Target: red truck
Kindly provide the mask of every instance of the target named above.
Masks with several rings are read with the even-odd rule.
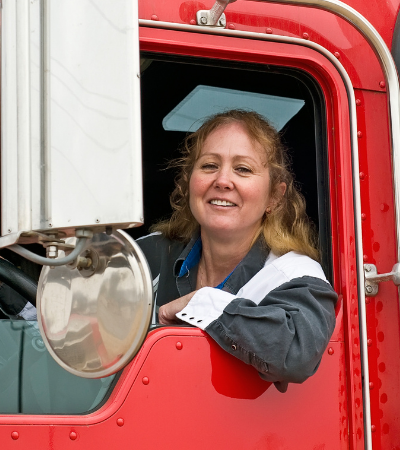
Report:
[[[260,378],[255,369],[225,353],[204,332],[193,327],[149,325],[151,312],[147,309],[133,359],[122,360],[117,373],[100,378],[82,378],[65,370],[54,362],[35,321],[10,320],[6,315],[0,321],[0,440],[2,449],[221,449],[328,450],[349,449],[400,450],[400,319],[398,298],[400,241],[400,112],[399,80],[396,69],[400,63],[400,1],[268,0],[141,1],[60,2],[62,12],[57,16],[55,3],[42,0],[28,2],[3,0],[2,95],[2,154],[8,143],[10,107],[23,112],[24,105],[6,98],[12,90],[9,53],[12,39],[3,32],[11,15],[26,19],[16,33],[15,43],[30,39],[30,56],[26,60],[46,74],[46,58],[35,60],[35,49],[41,48],[41,56],[58,43],[55,28],[64,26],[75,13],[97,24],[104,23],[119,34],[123,28],[106,8],[139,8],[132,16],[140,44],[140,76],[141,126],[135,127],[142,147],[142,166],[145,225],[137,229],[130,224],[143,222],[142,213],[133,212],[134,219],[102,220],[102,201],[87,202],[89,210],[96,202],[97,212],[72,228],[109,232],[125,224],[133,239],[148,233],[148,226],[170,212],[168,193],[173,189],[173,174],[163,169],[165,162],[177,156],[176,149],[194,123],[222,108],[251,108],[266,115],[280,131],[290,153],[296,180],[307,202],[307,213],[318,228],[324,270],[339,296],[336,328],[316,374],[300,385],[292,384],[284,395]],[[80,119],[68,113],[66,103],[76,101],[93,112],[91,85],[72,77],[67,96],[52,99],[52,132]],[[12,239],[13,229],[8,223],[10,212],[3,209],[1,247],[33,242],[25,230],[36,230],[52,239],[34,239],[48,246],[60,237],[54,229],[63,231],[67,237],[75,236],[64,223],[16,226],[25,232]],[[113,63],[106,60],[119,51],[118,42],[108,38],[86,57],[95,66],[100,59],[105,73]],[[101,142],[95,160],[81,158],[90,179],[101,161],[107,166],[110,149],[103,134],[99,129]],[[5,197],[16,179],[25,180],[23,170],[11,174],[10,157],[2,162],[2,202],[13,202]],[[80,175],[61,161],[57,178],[79,197]],[[52,78],[41,82],[57,84],[69,58],[51,54]],[[67,40],[79,36],[72,44],[77,47],[86,39],[85,28],[75,21],[76,28],[66,28]],[[41,47],[31,37],[47,27],[51,30]],[[31,185],[20,190],[19,204],[24,201],[24,194],[41,197],[45,191],[31,191]],[[116,96],[101,114],[112,110],[114,123],[119,113]],[[24,269],[23,260],[2,249],[2,255]],[[119,176],[117,171],[101,182],[108,190]],[[15,75],[28,92],[30,81],[17,71]],[[98,324],[87,323],[89,335],[98,336]],[[72,135],[59,135],[53,142],[72,142]],[[19,130],[35,121],[33,113],[29,123],[18,117]],[[140,172],[130,189],[142,183]],[[30,167],[38,163],[31,151]],[[138,94],[134,94],[135,108],[139,108]],[[32,68],[29,80],[36,81]],[[119,193],[113,191],[110,204]],[[125,52],[137,51],[127,45]],[[115,166],[123,169],[123,159]],[[98,121],[93,129],[102,128]]]

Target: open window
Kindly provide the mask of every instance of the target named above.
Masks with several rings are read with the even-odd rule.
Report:
[[[236,108],[254,110],[267,118],[281,132],[283,140],[288,149],[297,184],[307,201],[307,213],[318,230],[323,266],[328,278],[332,281],[329,198],[325,120],[323,98],[316,83],[306,74],[301,71],[253,64],[231,63],[201,59],[158,56],[154,54],[143,54],[142,59],[142,120],[145,226],[130,232],[135,239],[148,233],[148,227],[171,213],[169,196],[174,187],[174,173],[166,169],[167,162],[179,155],[178,149],[188,132],[195,131],[207,116],[225,110]]]

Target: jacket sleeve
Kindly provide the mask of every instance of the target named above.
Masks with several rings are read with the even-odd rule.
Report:
[[[335,326],[335,303],[338,298],[329,283],[318,278],[303,276],[284,283],[269,292],[258,304],[252,300],[240,297],[212,288],[203,288],[198,291],[184,310],[177,314],[179,318],[203,329],[225,350],[258,370],[262,378],[275,383],[280,392],[286,391],[288,382],[301,383],[316,371]]]

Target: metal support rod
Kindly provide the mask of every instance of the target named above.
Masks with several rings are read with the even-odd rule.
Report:
[[[20,255],[27,259],[39,264],[53,266],[59,266],[68,264],[74,261],[82,252],[84,250],[87,243],[88,239],[87,237],[82,237],[77,239],[76,245],[74,249],[69,255],[63,258],[54,259],[42,257],[18,245],[14,245],[7,247],[7,248]]]
[[[228,5],[228,4],[232,3],[237,0],[216,0],[216,1],[211,9],[209,13],[210,15],[210,21],[209,25],[214,26],[217,24],[225,9]]]

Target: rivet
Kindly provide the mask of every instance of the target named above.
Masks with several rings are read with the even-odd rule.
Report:
[[[367,293],[370,294],[373,292],[373,289],[371,285],[367,285],[365,288]]]
[[[305,39],[309,39],[309,34],[306,32],[303,33],[303,38]]]
[[[357,132],[357,137],[360,138],[363,136],[363,133],[360,131]]]
[[[385,212],[388,211],[389,207],[387,204],[383,203],[380,205],[380,207],[381,211]]]
[[[367,255],[363,255],[363,259],[365,263],[366,262],[368,261],[368,256]]]
[[[369,389],[373,389],[374,388],[374,384],[375,383],[371,382],[369,384]]]
[[[118,418],[116,422],[119,427],[122,427],[124,424],[124,419],[122,418]]]
[[[361,219],[364,220],[366,220],[367,216],[365,213],[362,213],[361,215]]]
[[[151,20],[156,21],[160,20],[159,19],[157,15],[152,15],[151,18]]]
[[[365,173],[364,172],[360,172],[359,175],[360,179],[363,180],[365,179]]]
[[[328,354],[331,355],[335,354],[334,353],[334,350],[331,346],[328,350]]]
[[[367,346],[370,346],[368,347],[372,346],[373,341],[371,340],[373,339],[368,339],[367,342]]]
[[[206,25],[207,23],[207,17],[203,16],[201,16],[200,21],[203,25]]]
[[[77,438],[77,433],[73,431],[71,431],[69,436],[71,440],[76,440]]]
[[[196,25],[196,20],[195,19],[191,19],[190,22],[191,25]]]
[[[371,431],[374,432],[376,431],[376,426],[375,425],[371,425]]]
[[[52,227],[52,223],[49,223],[48,226],[51,227]]]
[[[17,440],[19,437],[19,433],[16,431],[15,431],[11,433],[11,436],[13,440]]]
[[[8,228],[8,233],[11,233],[12,231],[12,229],[10,228]]]
[[[176,348],[179,350],[181,350],[183,348],[183,344],[182,343],[178,341],[176,344]]]
[[[266,33],[268,34],[272,34],[273,32],[272,28],[267,27],[269,28],[266,29]]]
[[[235,30],[236,28],[234,24],[230,23],[228,26],[228,29]]]
[[[237,348],[238,347],[234,344],[233,343],[231,347],[232,349],[233,350],[235,351]]]
[[[334,52],[334,56],[338,59],[340,59],[340,55],[341,56],[339,52]]]
[[[143,376],[142,381],[144,385],[148,385],[149,383],[149,379],[148,377],[144,377]]]
[[[386,86],[386,85],[385,81],[381,81],[380,80],[379,85],[381,88],[385,88]]]
[[[95,219],[95,222],[98,223],[101,221],[99,219]]]

